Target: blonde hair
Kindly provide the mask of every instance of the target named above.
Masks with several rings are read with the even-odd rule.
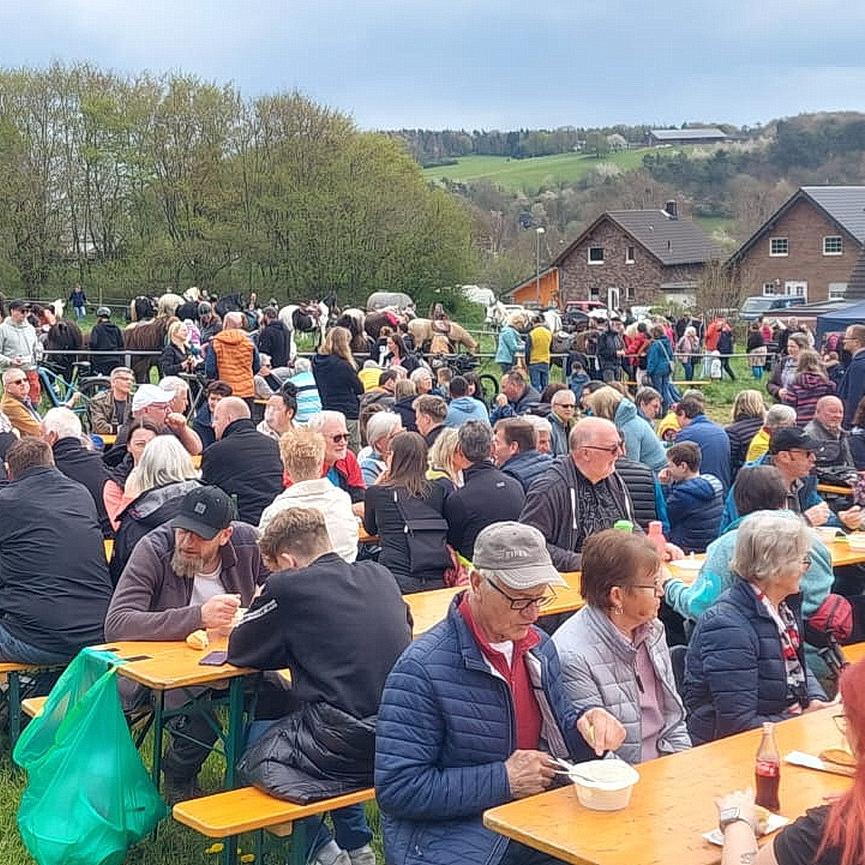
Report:
[[[445,428],[438,436],[428,452],[428,464],[431,472],[442,471],[446,472],[450,480],[456,484],[458,480],[458,473],[454,466],[454,457],[457,449],[458,439],[458,430],[454,428]]]
[[[616,412],[624,397],[620,392],[613,388],[606,385],[591,393],[587,400],[589,406],[593,414],[598,417],[613,421],[615,417]]]
[[[325,453],[325,439],[321,433],[309,429],[299,428],[293,428],[283,433],[279,441],[280,453],[285,471],[293,482],[298,482],[317,479],[321,476]]]
[[[761,393],[753,389],[748,389],[740,391],[736,396],[733,405],[732,416],[734,422],[744,419],[751,418],[765,418],[766,408]]]
[[[818,374],[824,378],[828,378],[826,374],[825,367],[818,353],[809,349],[803,349],[799,356],[796,370],[797,374],[806,373],[814,373]]]
[[[178,331],[181,327],[186,327],[185,322],[178,320],[176,320],[170,324],[168,328],[167,335],[169,341],[173,342],[176,335]]]
[[[398,379],[395,384],[394,395],[396,399],[401,399],[410,396],[417,395],[417,390],[415,384],[415,382],[409,379]]]
[[[318,353],[326,355],[332,354],[340,357],[357,369],[357,364],[353,356],[350,345],[351,341],[351,334],[348,329],[340,326],[336,326],[327,332],[324,343]]]

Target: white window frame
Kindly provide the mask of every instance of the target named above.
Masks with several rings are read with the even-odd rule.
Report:
[[[635,263],[635,255],[636,249],[634,245],[627,245],[625,253],[625,263],[630,265]]]
[[[762,293],[764,297],[774,297],[778,296],[776,290],[776,285],[774,281],[768,281],[763,283],[763,289]]]
[[[848,283],[828,283],[828,300],[839,299],[845,299],[848,287]]]
[[[784,284],[784,297],[800,297],[804,298],[804,303],[808,302],[808,280],[786,280]]]
[[[626,285],[624,290],[625,296],[625,302],[631,302],[635,299],[633,286],[629,285]]]
[[[789,241],[787,237],[775,236],[769,238],[769,253],[770,257],[787,257],[789,254]],[[784,242],[784,252],[779,252],[773,251],[773,246],[775,242]]]
[[[587,252],[587,263],[593,266],[602,265],[605,263],[604,258],[604,246],[589,246]],[[593,260],[591,256],[593,250],[601,250],[601,260]]]
[[[830,235],[822,237],[822,252],[823,256],[838,256],[843,255],[844,250],[843,247],[843,237],[840,235]],[[837,241],[838,246],[837,250],[833,250],[831,251],[827,250],[827,241]]]

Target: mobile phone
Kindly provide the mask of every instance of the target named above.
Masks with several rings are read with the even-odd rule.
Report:
[[[226,663],[227,659],[227,651],[223,650],[219,650],[211,652],[199,661],[199,665],[210,666],[220,666]]]

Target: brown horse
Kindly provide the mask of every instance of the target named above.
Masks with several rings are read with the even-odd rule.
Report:
[[[150,320],[132,324],[126,327],[123,332],[124,346],[128,351],[156,351],[161,352],[165,345],[168,329],[171,324],[179,320],[174,316],[160,316]],[[159,356],[155,355],[131,355],[131,367],[138,383],[148,383],[150,379],[150,368],[158,365]]]
[[[419,351],[427,343],[431,341],[438,331],[433,326],[433,322],[429,319],[416,318],[408,322],[408,330],[414,339],[415,345]],[[454,322],[449,322],[449,328],[446,335],[450,342],[463,346],[470,353],[477,352],[478,344],[462,326]]]

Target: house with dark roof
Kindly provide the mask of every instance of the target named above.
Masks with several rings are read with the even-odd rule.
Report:
[[[606,211],[587,228],[537,277],[529,278],[508,293],[516,303],[535,303],[540,292],[540,304],[557,303],[562,309],[569,300],[596,300],[610,307],[621,308],[637,305],[652,305],[693,303],[700,274],[708,262],[720,260],[721,251],[699,226],[690,219],[679,217],[677,203],[669,200],[664,209]]]
[[[808,186],[800,188],[728,258],[728,267],[737,275],[746,296],[803,296],[808,303],[847,297],[855,264],[865,244],[865,186]]]
[[[720,143],[732,140],[732,137],[719,128],[715,127],[703,127],[701,128],[669,129],[660,129],[650,130],[646,136],[646,141],[649,146],[664,146],[698,144],[709,144]]]

